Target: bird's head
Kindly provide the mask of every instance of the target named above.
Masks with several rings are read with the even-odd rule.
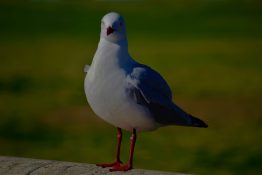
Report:
[[[126,34],[125,23],[123,17],[119,14],[115,12],[110,12],[103,17],[101,21],[101,32],[100,36],[110,42],[112,42],[116,43],[126,39]]]

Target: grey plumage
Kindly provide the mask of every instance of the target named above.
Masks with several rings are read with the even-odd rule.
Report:
[[[170,89],[168,85],[165,80],[161,76],[161,75],[149,67],[144,65],[139,64],[137,63],[133,70],[127,77],[128,84],[126,90],[127,93],[136,103],[141,105],[148,109],[156,122],[163,125],[176,125],[187,126],[204,127],[208,127],[204,122],[189,114],[188,114],[172,102],[172,94]]]

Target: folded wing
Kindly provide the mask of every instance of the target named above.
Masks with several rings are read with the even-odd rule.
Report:
[[[161,75],[149,67],[144,65],[139,64],[137,67],[133,68],[132,72],[127,76],[127,84],[126,91],[131,98],[137,103],[147,108],[150,112],[155,121],[161,124],[166,125],[180,125],[187,126],[204,127],[208,126],[202,121],[188,114],[172,102],[172,94],[170,89],[168,85],[165,80],[161,76]]]

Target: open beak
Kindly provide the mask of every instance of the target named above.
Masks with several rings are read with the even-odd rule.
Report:
[[[109,26],[107,29],[107,36],[114,32],[114,29],[113,28]]]

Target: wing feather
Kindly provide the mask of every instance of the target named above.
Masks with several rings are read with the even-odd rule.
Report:
[[[154,118],[158,123],[166,125],[168,124],[185,125],[189,125],[190,119],[186,113],[172,102],[172,95],[171,90],[167,83],[161,76],[161,75],[152,69],[144,65],[133,68],[135,69],[128,75],[127,79],[128,83],[127,87],[127,91],[130,97],[137,103],[146,107],[152,114]]]

